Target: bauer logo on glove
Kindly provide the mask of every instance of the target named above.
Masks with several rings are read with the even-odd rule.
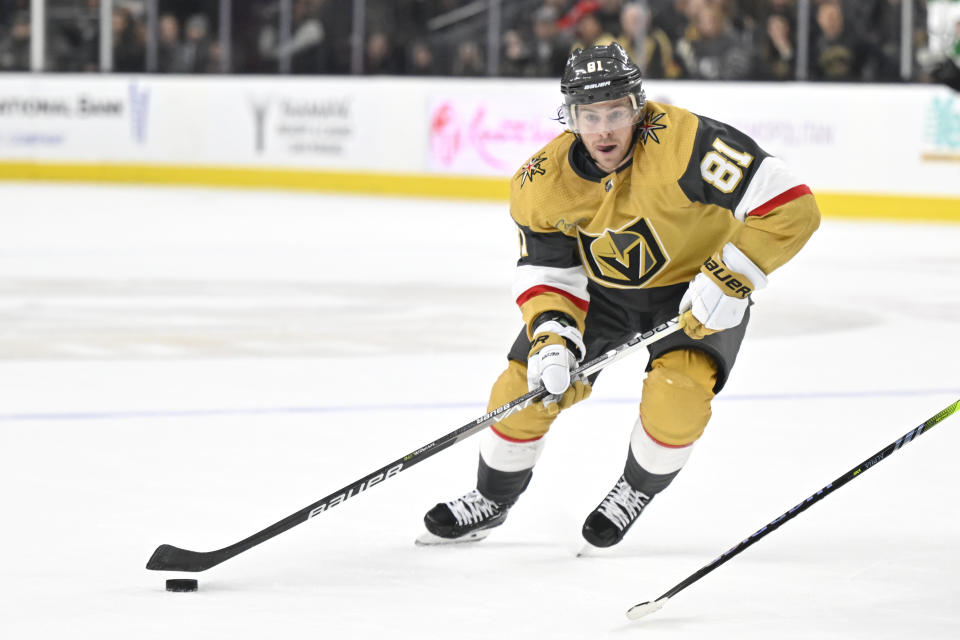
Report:
[[[746,280],[745,276],[728,271],[720,258],[719,253],[709,258],[704,262],[702,270],[723,286],[732,291],[727,295],[733,295],[740,298],[747,298],[753,291],[752,284]]]
[[[765,288],[767,281],[766,275],[741,250],[731,243],[727,243],[719,253],[707,259],[696,276],[691,282],[680,303],[681,324],[684,331],[689,337],[699,340],[710,334],[737,326],[741,323],[749,303],[748,297],[753,291]]]

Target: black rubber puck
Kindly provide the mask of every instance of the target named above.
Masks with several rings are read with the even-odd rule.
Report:
[[[173,592],[194,592],[198,590],[198,581],[195,579],[168,579],[166,582],[166,590]]]

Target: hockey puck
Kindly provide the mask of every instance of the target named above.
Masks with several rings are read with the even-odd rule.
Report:
[[[166,582],[166,590],[172,592],[194,592],[198,590],[198,581],[195,579],[168,579]]]

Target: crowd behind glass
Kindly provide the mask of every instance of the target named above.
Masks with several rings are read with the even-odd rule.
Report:
[[[221,0],[156,0],[156,53],[152,69],[147,69],[148,0],[114,0],[112,18],[113,70],[118,72],[201,73],[276,73],[283,68],[297,74],[372,74],[461,76],[558,77],[571,48],[619,41],[651,78],[725,80],[788,80],[797,77],[798,0],[502,0],[493,16],[487,0],[365,0],[359,15],[352,0],[289,0],[286,32],[282,31],[282,0],[246,0],[230,3],[229,60],[225,65],[219,27]],[[912,31],[903,32],[901,0],[810,0],[806,78],[827,81],[902,81],[901,41],[911,40],[910,81],[931,81],[950,59],[960,59],[960,21],[949,49],[927,61],[927,0],[913,0]],[[45,71],[90,72],[99,70],[100,0],[47,0]],[[0,70],[13,71],[30,69],[30,0],[0,0]],[[500,22],[491,40],[491,18]],[[490,64],[491,46],[496,46],[494,65]],[[362,30],[354,27],[358,15],[362,16]]]

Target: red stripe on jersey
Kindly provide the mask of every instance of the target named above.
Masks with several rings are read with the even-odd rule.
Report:
[[[763,216],[776,208],[786,204],[804,195],[811,194],[810,188],[806,185],[798,185],[782,193],[756,208],[747,214],[749,216]]]
[[[521,306],[528,301],[537,295],[544,293],[556,293],[565,297],[572,301],[576,307],[584,311],[588,309],[589,305],[589,301],[581,299],[562,289],[546,285],[537,285],[526,290],[516,300],[517,305]]]
[[[693,443],[690,443],[682,445],[673,445],[662,442],[656,438],[644,427],[641,420],[641,425],[648,437],[652,440],[657,444],[664,447],[673,449],[677,449],[684,448],[692,446]]]
[[[501,438],[507,441],[515,443],[519,443],[532,442],[536,441],[542,438],[542,435],[535,438],[527,439],[518,439],[507,436],[500,432],[495,427],[491,426],[491,428],[496,435]]]

